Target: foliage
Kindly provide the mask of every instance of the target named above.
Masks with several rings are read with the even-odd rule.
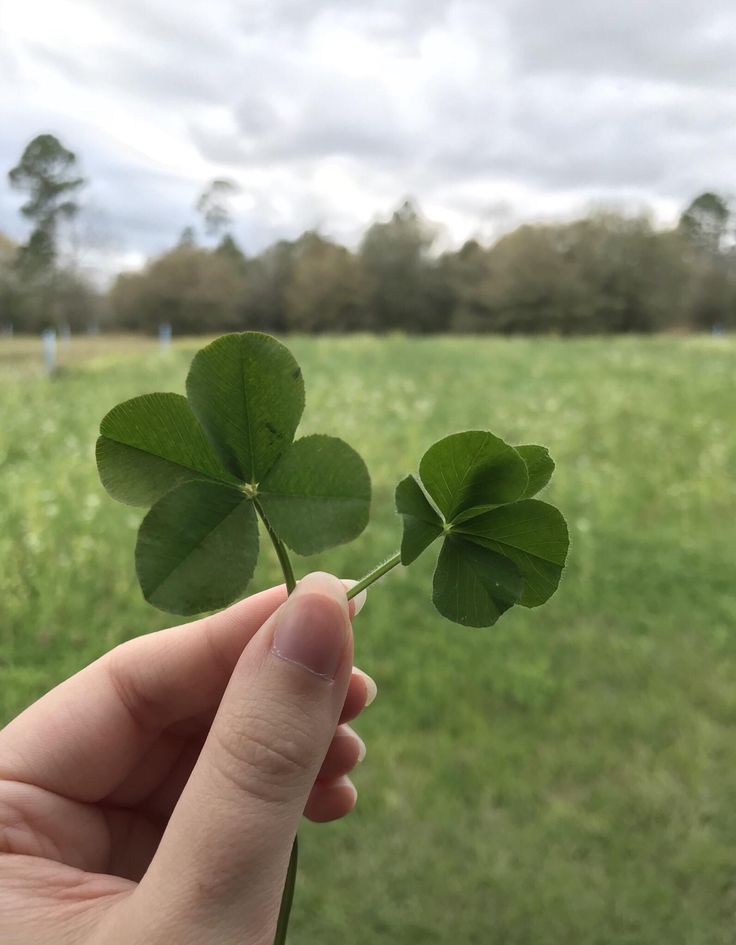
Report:
[[[487,251],[475,244],[468,244],[454,260],[452,255],[444,262],[458,283],[463,282],[452,315],[452,326],[459,331],[492,331],[508,333],[543,331],[565,334],[620,332],[647,332],[685,325],[688,318],[685,289],[689,278],[682,268],[683,245],[676,235],[654,231],[648,220],[605,214],[563,225],[521,226]]]
[[[727,201],[719,195],[707,192],[694,199],[680,218],[679,231],[689,248],[688,260],[692,275],[688,289],[688,300],[692,314],[692,323],[696,328],[733,327],[736,323],[736,281],[734,277],[734,239],[736,235],[736,220]]]
[[[232,215],[228,205],[229,198],[239,193],[239,187],[235,182],[227,178],[213,179],[199,197],[195,208],[202,216],[206,233],[211,236],[216,237],[224,233],[231,225],[233,221]]]
[[[730,237],[733,224],[730,208],[724,198],[711,192],[706,192],[695,198],[684,211],[679,222],[679,228],[686,238],[701,251],[713,255],[719,254],[725,247],[726,240]]]
[[[100,323],[106,316],[104,301],[99,294],[81,274],[71,267],[55,266],[49,269],[27,271],[18,255],[24,250],[9,241],[4,242],[0,238],[0,330],[11,325],[15,331],[37,333],[46,328],[52,327],[80,332]]]
[[[288,282],[284,298],[286,325],[289,330],[307,332],[338,332],[354,330],[366,326],[366,277],[358,259],[345,248],[322,237],[316,232],[307,232],[295,243]]]
[[[280,240],[248,262],[242,308],[243,327],[260,329],[266,331],[285,332],[287,328],[289,319],[287,309],[286,297],[292,275],[294,258],[294,244],[286,240]]]
[[[15,266],[15,261],[17,253],[17,247],[14,242],[0,233],[0,330],[7,330],[7,326],[13,325],[14,319],[13,317],[18,308],[18,300],[19,290],[17,272]]]
[[[243,275],[247,272],[247,260],[236,240],[229,234],[225,234],[218,244],[215,250],[215,254],[226,259]]]
[[[568,551],[568,536],[566,523],[557,508],[530,498],[548,484],[555,466],[545,448],[531,445],[514,448],[485,431],[468,431],[443,438],[428,449],[420,463],[421,485],[412,475],[401,481],[396,491],[396,506],[405,521],[400,560],[407,566],[437,539],[444,537],[434,578],[434,604],[442,614],[455,622],[471,626],[487,626],[517,602],[530,608],[546,602],[558,586]],[[430,505],[422,485],[435,505]]]
[[[36,332],[48,327],[61,327],[79,330],[99,322],[102,307],[99,295],[72,264],[61,265],[59,260],[58,233],[60,223],[75,218],[79,212],[78,193],[86,181],[79,175],[76,155],[51,134],[42,134],[33,139],[25,148],[18,164],[8,172],[8,178],[13,188],[26,192],[28,199],[20,208],[22,215],[34,224],[25,244],[17,247],[6,240],[0,248],[0,322],[19,331]]]
[[[275,546],[289,588],[295,579],[284,545],[305,556],[354,539],[367,525],[371,483],[363,461],[346,443],[331,436],[311,435],[292,442],[304,408],[304,384],[300,368],[288,350],[269,335],[250,332],[223,336],[202,349],[194,358],[186,381],[187,399],[175,394],[147,394],[117,405],[102,421],[96,452],[101,482],[115,499],[133,505],[152,506],[141,526],[136,549],[136,569],[146,600],[165,610],[188,615],[223,606],[243,595],[258,560],[258,516]],[[535,607],[547,601],[558,585],[568,550],[567,528],[561,514],[552,506],[529,499],[548,483],[555,466],[544,447],[512,447],[488,432],[474,431],[447,436],[428,449],[419,465],[422,485],[410,475],[396,489],[396,509],[405,519],[401,553],[360,582],[365,587],[399,563],[409,565],[438,537],[445,536],[434,583],[434,603],[444,616],[468,626],[490,626],[515,603]]]
[[[28,201],[21,206],[21,213],[34,223],[34,229],[22,253],[23,266],[29,270],[45,270],[52,266],[56,256],[56,234],[59,221],[73,218],[79,210],[76,194],[86,181],[77,174],[77,159],[75,154],[63,146],[57,138],[50,134],[42,134],[33,139],[25,148],[18,164],[8,172],[8,179],[14,188],[28,192]]]
[[[436,304],[434,272],[430,252],[435,241],[436,231],[423,219],[411,201],[405,201],[386,223],[375,223],[367,230],[360,247],[359,256],[366,280],[366,304],[371,314],[371,327],[384,330],[434,331],[442,328],[442,313]]]
[[[656,229],[649,218],[601,212],[571,223],[521,226],[488,248],[473,239],[458,250],[434,254],[436,232],[407,201],[388,220],[370,225],[355,253],[312,230],[293,240],[282,240],[247,259],[228,234],[213,252],[231,264],[227,294],[218,305],[200,305],[199,317],[181,315],[167,306],[153,279],[136,283],[140,295],[134,319],[116,284],[110,300],[120,325],[155,330],[159,320],[170,320],[178,331],[216,331],[247,328],[276,332],[406,331],[411,332],[600,334],[605,333],[639,333],[736,325],[736,271],[731,243],[731,220],[706,211],[711,201],[697,199],[674,230]],[[179,288],[172,284],[166,298],[177,297],[184,311],[197,292],[183,272]],[[159,268],[170,253],[149,264],[144,276]],[[199,249],[201,267],[206,267],[209,250]],[[178,247],[194,253],[194,245]]]
[[[171,613],[190,614],[222,607],[244,594],[256,566],[259,547],[257,517],[262,518],[269,533],[300,554],[312,554],[354,539],[367,525],[371,484],[363,461],[346,443],[334,437],[311,435],[292,442],[304,408],[304,383],[299,366],[285,347],[268,335],[245,333],[222,337],[201,350],[193,360],[187,379],[187,399],[175,394],[148,394],[119,404],[102,420],[96,453],[101,482],[114,498],[132,505],[152,506],[141,525],[136,548],[136,569],[146,600]]]
[[[161,322],[169,322],[176,333],[199,333],[212,330],[215,325],[224,328],[235,327],[239,320],[238,296],[244,292],[244,278],[242,272],[226,255],[187,244],[181,244],[174,249],[151,262],[142,273],[128,273],[119,275],[110,292],[110,303],[116,324],[125,329],[156,332]]]
[[[110,326],[153,334],[164,321],[178,334],[254,329],[271,332],[317,333],[354,331],[428,333],[578,334],[643,333],[673,330],[720,330],[736,327],[736,221],[727,198],[706,191],[689,202],[675,228],[655,228],[649,216],[600,211],[569,223],[522,225],[487,247],[472,239],[459,249],[437,254],[439,228],[426,220],[412,200],[405,200],[388,219],[371,223],[354,252],[312,229],[295,239],[283,239],[247,258],[233,236],[235,220],[230,201],[240,190],[234,180],[212,179],[195,203],[211,245],[199,246],[193,226],[186,226],[174,248],[148,261],[142,272],[120,274],[109,289],[105,314]],[[38,331],[40,327],[100,323],[103,304],[77,269],[59,264],[58,223],[79,213],[78,193],[85,181],[78,173],[76,156],[52,135],[43,134],[31,141],[8,176],[13,186],[26,191],[29,198],[20,210],[35,226],[10,263],[0,258],[0,299],[3,324],[12,323],[17,331]],[[67,288],[74,283],[79,304],[72,312],[57,303],[59,271]]]

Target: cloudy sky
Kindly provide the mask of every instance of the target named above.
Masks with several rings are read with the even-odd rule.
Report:
[[[131,265],[171,244],[194,217],[193,205],[204,184],[214,176],[231,176],[243,188],[235,203],[238,237],[248,252],[312,226],[351,244],[370,220],[388,213],[406,194],[415,196],[426,215],[445,224],[443,239],[452,245],[471,235],[489,239],[522,220],[568,217],[597,204],[649,205],[663,222],[674,217],[683,202],[704,189],[736,191],[736,4],[729,0],[361,0],[206,0],[0,0],[0,169],[11,168],[32,135],[51,130],[79,154],[90,183],[84,196],[89,210],[79,235],[99,265]],[[16,212],[20,200],[5,184],[0,178],[0,229],[20,239],[25,232]]]

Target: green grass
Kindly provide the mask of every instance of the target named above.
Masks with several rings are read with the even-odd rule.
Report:
[[[372,589],[356,630],[359,663],[379,681],[380,698],[359,724],[369,755],[355,778],[362,796],[356,814],[341,824],[303,830],[302,861],[290,941],[297,943],[520,945],[724,945],[736,942],[736,535],[736,344],[724,339],[523,340],[397,339],[291,340],[307,381],[307,431],[337,432],[363,452],[374,479],[374,509],[370,529],[353,545],[298,563],[302,569],[324,568],[355,578],[396,548],[400,529],[392,509],[392,488],[436,437],[461,428],[488,428],[512,442],[544,442],[559,464],[549,498],[566,512],[573,540],[569,567],[559,593],[540,611],[514,610],[490,631],[466,630],[443,621],[429,603],[433,553]],[[59,680],[119,641],[168,623],[141,599],[133,574],[133,548],[139,513],[108,500],[97,483],[92,446],[101,414],[121,399],[155,389],[181,390],[194,343],[161,356],[153,345],[75,364],[53,381],[19,369],[10,341],[0,345],[0,714],[6,719]],[[259,588],[277,580],[275,561],[265,555],[255,583]]]

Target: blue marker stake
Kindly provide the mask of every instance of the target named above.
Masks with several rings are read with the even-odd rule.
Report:
[[[163,352],[170,348],[172,337],[172,328],[170,323],[162,323],[159,327],[159,336],[160,348]]]
[[[42,332],[41,338],[44,366],[47,374],[52,375],[56,368],[57,342],[56,330],[52,329],[47,329]]]

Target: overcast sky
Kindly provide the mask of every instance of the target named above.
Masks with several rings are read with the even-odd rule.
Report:
[[[131,266],[172,243],[186,224],[195,222],[193,205],[204,184],[214,176],[232,176],[243,189],[235,204],[237,236],[248,252],[313,226],[352,245],[370,219],[387,214],[406,195],[414,195],[427,216],[445,224],[444,239],[453,245],[472,235],[487,239],[523,220],[568,217],[599,203],[649,204],[661,220],[671,219],[686,200],[704,189],[736,191],[736,2],[725,0],[314,0],[0,0],[0,229],[22,239],[25,231],[4,176],[33,134],[50,130],[79,155],[90,182],[84,196],[89,209],[82,236],[98,244],[109,263]]]

